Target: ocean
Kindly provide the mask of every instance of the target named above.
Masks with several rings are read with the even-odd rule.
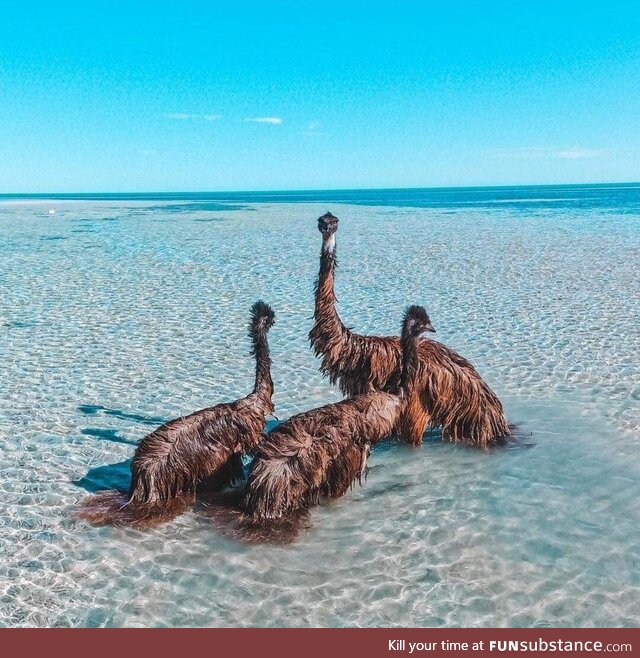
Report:
[[[636,626],[640,624],[640,184],[612,185],[259,193],[0,195],[0,440],[4,448],[0,469],[0,626]],[[138,440],[165,420],[248,393],[254,381],[247,327],[250,305],[260,297],[274,306],[277,318],[270,335],[278,419],[339,399],[339,391],[322,378],[306,338],[313,319],[313,290],[321,241],[315,219],[328,210],[339,216],[337,294],[343,322],[361,333],[395,334],[407,304],[425,304],[437,330],[435,337],[470,360],[503,400],[509,418],[533,446],[483,452],[442,442],[434,431],[419,449],[387,442],[373,450],[367,481],[339,500],[311,511],[312,528],[293,546],[247,546],[221,536],[198,509],[152,531],[92,527],[71,517],[74,508],[87,493],[109,486],[127,486],[129,462]]]

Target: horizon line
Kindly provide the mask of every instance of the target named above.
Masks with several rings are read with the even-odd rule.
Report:
[[[357,192],[413,190],[431,190],[435,191],[448,190],[512,189],[527,188],[611,186],[616,185],[627,186],[640,185],[640,180],[624,181],[590,182],[586,183],[556,183],[469,185],[386,187],[308,188],[236,190],[181,190],[149,191],[100,191],[82,192],[78,191],[70,192],[0,192],[0,198],[47,198],[91,195],[96,196],[168,195],[207,194],[211,195],[216,194],[224,195],[233,194],[280,194],[330,192]]]

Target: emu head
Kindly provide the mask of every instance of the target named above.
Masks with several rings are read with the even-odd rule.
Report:
[[[328,212],[322,216],[318,220],[318,229],[322,234],[325,239],[333,235],[337,231],[338,225],[338,219],[332,213]]]
[[[252,306],[251,313],[250,333],[253,337],[253,334],[267,333],[275,321],[275,314],[271,307],[263,301],[259,300]]]
[[[408,308],[405,313],[402,330],[402,335],[407,338],[412,337],[417,337],[426,332],[436,332],[425,309],[421,306],[413,305]]]

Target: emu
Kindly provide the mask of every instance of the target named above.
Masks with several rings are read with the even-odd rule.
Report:
[[[513,427],[508,424],[501,402],[470,362],[442,344],[432,340],[421,340],[419,347],[419,363],[417,383],[411,392],[399,429],[400,437],[409,444],[419,445],[427,428],[441,427],[444,439],[486,449],[494,445],[503,445],[511,439]],[[329,212],[318,219],[318,228],[322,235],[319,274],[315,291],[314,324],[308,337],[316,355],[322,358],[321,371],[348,396],[356,396],[372,389],[383,390],[394,384],[400,376],[401,352],[400,340],[396,337],[367,336],[355,333],[343,324],[337,312],[334,288],[334,278],[337,265],[336,248],[336,235],[339,219]]]
[[[254,390],[248,395],[234,402],[219,404],[167,422],[141,440],[131,465],[132,478],[128,494],[114,490],[100,492],[85,499],[75,516],[97,525],[111,524],[147,528],[169,520],[185,511],[194,502],[196,487],[206,478],[213,489],[221,488],[242,476],[242,455],[252,452],[261,438],[267,416],[273,413],[273,384],[270,371],[271,363],[267,335],[275,319],[273,310],[265,302],[259,301],[252,306],[249,332],[253,346],[252,352],[256,362]]]

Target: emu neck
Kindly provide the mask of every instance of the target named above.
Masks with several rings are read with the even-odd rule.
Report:
[[[274,388],[271,376],[271,362],[268,342],[265,334],[261,334],[256,337],[254,341],[254,353],[256,361],[256,371],[254,391],[261,400],[270,407]]]
[[[335,234],[323,241],[320,257],[320,269],[316,288],[314,317],[316,326],[328,330],[337,330],[341,336],[346,330],[337,312],[335,304],[334,279],[335,271],[337,264]]]
[[[402,365],[400,387],[400,392],[406,395],[411,394],[415,388],[418,379],[419,361],[419,337],[407,336],[403,334],[401,338],[401,351]]]

